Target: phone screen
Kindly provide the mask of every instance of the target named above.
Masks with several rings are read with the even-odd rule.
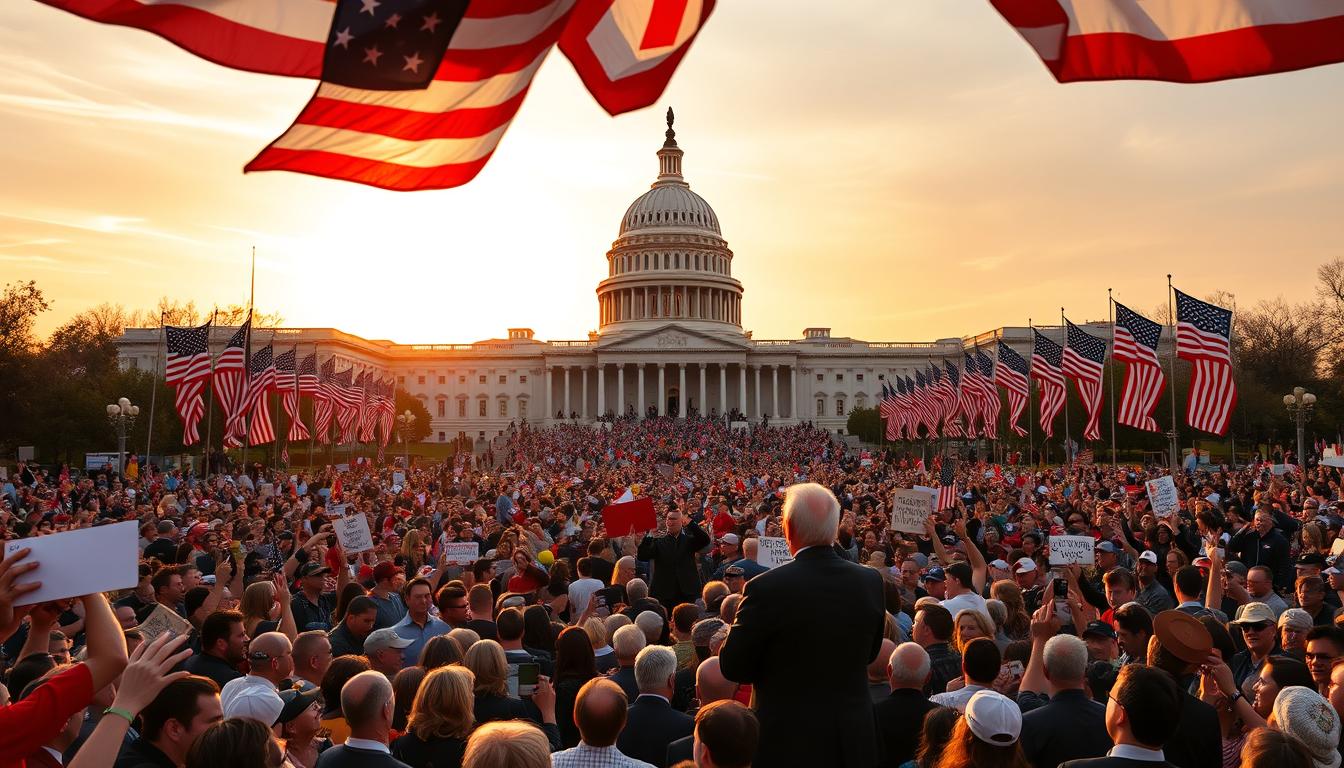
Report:
[[[521,663],[517,665],[516,678],[516,688],[518,696],[529,696],[533,694],[536,688],[538,682],[540,671],[539,663]]]

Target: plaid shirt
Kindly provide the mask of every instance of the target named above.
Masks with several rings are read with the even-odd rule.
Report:
[[[625,756],[616,746],[594,747],[581,742],[578,746],[552,754],[552,768],[655,768],[648,763]]]

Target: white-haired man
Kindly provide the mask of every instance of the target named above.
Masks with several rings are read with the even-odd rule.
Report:
[[[885,619],[883,580],[877,571],[846,561],[833,548],[839,525],[839,503],[830,491],[815,483],[792,485],[786,493],[781,526],[794,560],[748,581],[732,628],[719,655],[724,676],[740,684],[753,684],[761,730],[758,766],[795,765],[873,766],[878,754],[867,679],[867,667],[880,651]],[[805,649],[825,649],[819,653],[807,655],[808,675],[797,674]],[[827,712],[827,718],[817,719],[816,712]]]
[[[890,655],[887,665],[890,695],[874,706],[874,712],[879,738],[879,759],[876,766],[894,768],[914,758],[918,746],[924,715],[937,707],[924,695],[923,690],[931,675],[931,660],[926,650],[916,642],[907,642],[897,646]]]
[[[1027,669],[1019,687],[1018,703],[1025,711],[1020,738],[1024,755],[1033,766],[1055,766],[1070,760],[1104,756],[1112,745],[1106,729],[1106,707],[1089,697],[1084,688],[1088,659],[1088,648],[1085,641],[1073,635],[1052,635],[1058,626],[1052,621],[1043,621],[1034,617],[1031,626],[1032,650]],[[1047,702],[1043,694],[1048,691],[1049,697]]]
[[[633,701],[640,695],[635,675],[635,665],[638,654],[644,649],[647,643],[644,633],[637,625],[630,624],[617,628],[612,637],[612,645],[618,666],[607,675],[615,683],[626,693],[628,701]]]
[[[635,673],[639,690],[639,696],[630,702],[626,726],[617,740],[617,748],[626,756],[658,766],[666,766],[668,747],[672,742],[692,734],[694,727],[693,718],[672,708],[671,702],[676,686],[677,662],[675,653],[666,646],[651,645],[640,651],[635,662]]]

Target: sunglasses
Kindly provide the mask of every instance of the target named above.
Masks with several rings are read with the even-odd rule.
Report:
[[[1244,623],[1239,625],[1243,632],[1250,631],[1262,631],[1274,625],[1266,622],[1257,622],[1255,623]]]

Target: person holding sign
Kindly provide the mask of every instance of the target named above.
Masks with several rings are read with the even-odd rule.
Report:
[[[710,536],[693,521],[688,521],[677,508],[671,506],[665,515],[666,535],[655,538],[650,530],[639,544],[637,555],[639,559],[651,562],[653,568],[650,586],[650,595],[661,603],[669,613],[675,606],[684,602],[694,602],[700,595],[702,586],[696,565],[696,553],[710,544]]]
[[[809,483],[789,487],[783,507],[783,531],[794,560],[747,581],[741,605],[719,656],[723,676],[740,684],[753,684],[761,730],[757,766],[822,765],[869,768],[877,759],[876,735],[866,669],[880,651],[886,616],[882,578],[875,570],[845,561],[833,548],[841,512],[836,498],[825,486]],[[799,649],[826,649],[812,657],[807,674],[799,674]]]

